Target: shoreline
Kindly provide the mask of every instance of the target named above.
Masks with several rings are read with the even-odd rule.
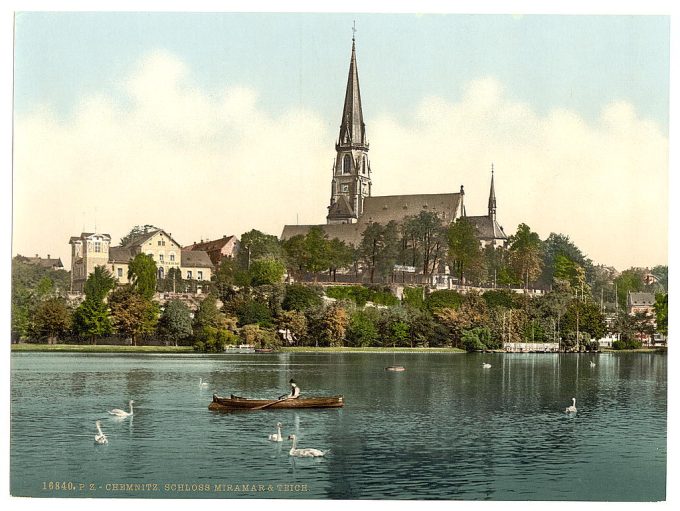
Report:
[[[69,353],[114,353],[171,354],[219,355],[224,353],[201,353],[194,350],[192,346],[139,346],[117,345],[59,344],[44,344],[18,343],[11,345],[11,352],[46,352]],[[303,347],[284,347],[272,353],[467,353],[463,349],[447,347],[430,348],[390,347],[322,347],[307,346]],[[642,348],[634,350],[616,350],[605,348],[597,352],[589,353],[667,353],[667,348],[656,347],[658,348]],[[503,354],[503,351],[493,351],[486,354]],[[521,353],[525,354],[536,354],[534,353]]]

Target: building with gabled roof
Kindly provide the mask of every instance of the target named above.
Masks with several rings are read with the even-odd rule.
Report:
[[[69,242],[72,246],[71,291],[77,293],[83,292],[84,283],[96,266],[103,266],[109,270],[120,284],[128,283],[128,273],[129,263],[136,255],[143,253],[151,256],[156,264],[159,279],[165,278],[173,268],[180,271],[183,280],[209,281],[212,277],[213,265],[206,251],[193,251],[183,250],[180,244],[162,229],[157,229],[135,238],[122,246],[110,246],[111,237],[109,234],[85,233],[70,238]]]
[[[203,251],[207,253],[212,263],[216,269],[218,268],[220,263],[223,258],[235,258],[240,248],[240,243],[236,236],[231,235],[231,236],[224,235],[223,237],[215,240],[195,242],[191,245],[184,247],[184,251]]]
[[[46,258],[39,257],[39,254],[35,254],[35,257],[18,256],[27,263],[47,269],[56,270],[63,270],[65,269],[62,262],[60,258],[52,258],[48,253]]]

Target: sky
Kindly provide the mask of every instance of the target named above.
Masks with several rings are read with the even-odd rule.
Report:
[[[491,164],[494,168],[498,220],[509,235],[525,222],[544,239],[552,232],[565,234],[596,263],[623,268],[668,264],[669,36],[670,17],[653,15],[508,15],[297,13],[20,12],[15,17],[13,151],[13,254],[53,256],[70,265],[69,238],[83,231],[109,232],[115,244],[136,224],[153,224],[166,230],[182,245],[255,229],[279,235],[284,224],[324,224],[330,197],[331,172],[341,115],[355,21],[358,69],[373,177],[373,195],[456,192],[464,185],[467,214],[486,215]]]

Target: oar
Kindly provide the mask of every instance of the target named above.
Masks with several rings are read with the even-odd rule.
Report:
[[[252,410],[257,410],[266,408],[275,404],[289,399],[289,397],[285,397],[276,401],[271,402],[264,405],[259,406],[251,408],[249,409]]]

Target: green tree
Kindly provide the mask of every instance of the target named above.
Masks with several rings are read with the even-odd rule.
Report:
[[[665,336],[669,335],[668,334],[668,294],[660,293],[656,295],[655,300],[654,308],[656,320],[656,330]]]
[[[356,310],[351,314],[346,333],[347,343],[352,346],[359,347],[364,347],[373,345],[378,337],[377,329],[372,316],[367,311],[361,310]]]
[[[253,261],[252,260],[250,268],[251,285],[256,286],[277,284],[281,282],[285,273],[285,266],[279,259],[272,257],[264,257]]]
[[[75,310],[73,316],[73,329],[76,334],[86,338],[93,344],[96,344],[98,338],[111,334],[113,330],[110,316],[107,304],[102,301],[86,298]]]
[[[572,300],[568,307],[561,323],[561,331],[566,334],[570,332],[587,332],[592,338],[597,339],[604,337],[606,331],[606,327],[603,316],[598,305],[591,301],[576,300]]]
[[[103,302],[107,295],[116,286],[116,280],[107,268],[103,266],[96,266],[93,272],[88,277],[84,285],[83,290],[87,300],[98,302]]]
[[[376,272],[383,277],[391,273],[399,255],[400,243],[396,222],[392,221],[384,226],[378,223],[370,222],[362,234],[362,238],[357,251],[357,255],[359,259],[369,271],[370,278],[370,282],[374,282]]]
[[[151,255],[139,253],[130,262],[128,268],[128,278],[131,284],[132,288],[147,300],[151,300],[155,294],[157,279],[157,266]]]
[[[540,281],[544,286],[548,287],[553,284],[553,279],[569,280],[573,287],[578,287],[579,283],[574,282],[574,269],[579,266],[584,270],[586,279],[592,279],[594,267],[592,261],[570,240],[569,236],[563,234],[551,233],[546,240],[542,242],[543,260]]]
[[[307,320],[303,312],[296,310],[283,310],[277,319],[277,325],[278,329],[283,331],[286,339],[290,339],[294,345],[298,345],[300,341],[307,333]]]
[[[534,282],[540,274],[542,263],[541,241],[537,233],[531,231],[530,227],[523,223],[518,226],[517,232],[508,239],[510,254],[510,261],[511,265],[517,274],[521,276],[525,291],[527,290],[530,283]]]
[[[354,250],[344,242],[337,238],[333,238],[328,243],[328,256],[329,270],[332,275],[333,281],[336,282],[336,274],[338,269],[351,267],[354,260]]]
[[[464,302],[464,295],[454,290],[437,290],[430,293],[425,299],[424,305],[426,309],[432,312],[442,308],[457,308]]]
[[[276,236],[263,233],[254,229],[241,235],[239,252],[237,256],[237,260],[241,268],[249,269],[252,261],[267,257],[282,258],[283,254],[280,242]]]
[[[417,266],[417,262],[422,262],[422,272],[423,276],[432,276],[432,275],[445,254],[447,244],[446,235],[446,229],[443,225],[442,221],[436,213],[427,211],[421,211],[418,215],[407,217],[404,221],[403,225],[404,239],[406,243],[410,248],[412,254],[411,262],[413,266]]]
[[[71,314],[63,298],[50,298],[40,303],[37,308],[35,314],[35,331],[38,336],[47,338],[49,344],[55,344],[58,338],[62,338],[67,334],[71,326]]]
[[[466,217],[461,217],[450,225],[447,232],[448,246],[448,256],[452,271],[456,271],[461,283],[465,283],[465,272],[469,270],[471,274],[479,276],[484,265],[484,259],[482,250],[473,225],[469,221]]]
[[[158,329],[159,334],[170,341],[177,346],[190,338],[193,332],[191,312],[187,305],[180,300],[175,299],[167,302],[159,320]]]
[[[668,293],[668,266],[664,265],[657,265],[651,269],[650,273],[656,277],[660,285],[663,289],[666,294]]]
[[[305,236],[303,245],[304,249],[304,259],[303,268],[315,275],[315,282],[318,273],[330,267],[330,248],[327,236],[323,230],[317,226],[313,226]]]
[[[291,310],[302,311],[315,307],[320,307],[323,302],[322,297],[323,291],[319,287],[302,284],[292,284],[285,287],[285,296],[282,305],[283,309],[289,311]]]
[[[111,310],[111,316],[112,322],[116,330],[121,336],[131,339],[132,343],[135,347],[140,336],[149,335],[154,332],[158,321],[158,309],[157,305],[136,291],[129,285],[116,287],[109,297],[109,306]]]

